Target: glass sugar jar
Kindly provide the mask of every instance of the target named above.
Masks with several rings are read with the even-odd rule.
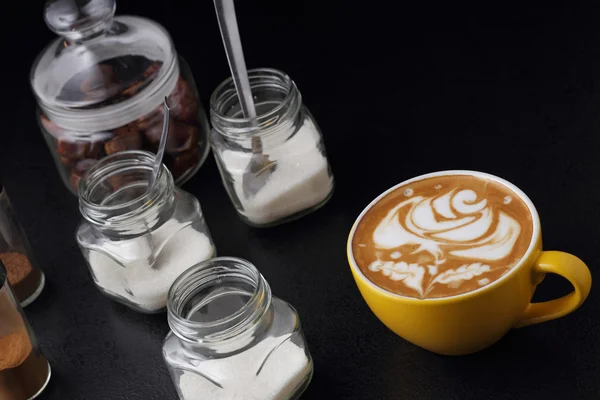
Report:
[[[115,16],[116,0],[91,0],[79,2],[71,0],[48,0],[45,9],[45,20],[50,29],[60,35],[41,53],[33,64],[30,77],[32,88],[38,103],[37,119],[62,179],[67,187],[76,195],[77,184],[86,170],[104,157],[125,150],[146,150],[156,153],[162,128],[163,98],[168,96],[172,120],[165,156],[165,163],[174,176],[176,184],[182,184],[194,174],[205,160],[209,150],[208,138],[209,126],[207,117],[198,96],[194,79],[186,62],[178,56],[166,30],[155,22],[135,16]]]
[[[175,186],[172,175],[164,164],[154,184],[148,188],[155,157],[152,153],[141,151],[126,151],[103,158],[86,172],[79,185],[79,199],[80,211],[84,219],[77,228],[76,238],[97,287],[107,296],[139,312],[153,313],[165,310],[168,290],[177,277],[188,268],[215,255],[215,248],[198,201],[195,197]]]
[[[199,264],[189,269],[176,280],[168,295],[168,320],[171,330],[163,343],[163,355],[181,400],[211,399],[216,400],[228,400],[242,397],[249,400],[278,400],[297,399],[309,384],[313,371],[312,359],[307,347],[296,310],[286,302],[271,295],[269,284],[251,263],[243,259],[220,257]]]
[[[210,138],[212,148],[226,189],[240,217],[249,225],[262,227],[276,225],[300,217],[317,209],[326,203],[332,194],[334,186],[334,178],[326,155],[322,134],[311,114],[302,101],[302,97],[294,82],[285,73],[272,69],[255,69],[249,71],[249,80],[255,103],[257,117],[253,119],[244,118],[235,89],[234,81],[230,78],[220,84],[211,96],[210,113],[213,127]],[[250,163],[263,167],[251,169]]]

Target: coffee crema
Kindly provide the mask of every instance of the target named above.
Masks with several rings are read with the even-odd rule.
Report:
[[[436,298],[454,296],[489,285],[504,275],[522,259],[530,245],[533,233],[533,219],[530,209],[522,198],[507,187],[493,180],[471,175],[448,175],[426,178],[400,186],[382,198],[366,212],[358,223],[352,239],[353,256],[360,270],[374,284],[393,293],[416,298]]]

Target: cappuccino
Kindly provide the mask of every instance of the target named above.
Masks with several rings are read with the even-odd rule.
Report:
[[[357,265],[366,278],[378,286],[392,293],[415,298],[436,298],[453,296],[469,292],[491,284],[500,278],[518,264],[529,248],[533,234],[533,220],[531,212],[524,200],[509,188],[491,179],[470,175],[447,175],[421,179],[398,187],[380,199],[368,209],[358,223],[352,238],[352,252]]]

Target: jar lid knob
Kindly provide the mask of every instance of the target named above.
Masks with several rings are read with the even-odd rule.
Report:
[[[116,7],[116,0],[47,0],[45,7],[45,22],[51,30],[71,41],[80,41],[88,37],[93,36],[103,31],[106,26],[110,23],[115,13]]]

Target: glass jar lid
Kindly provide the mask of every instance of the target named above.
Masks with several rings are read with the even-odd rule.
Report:
[[[58,126],[75,131],[97,131],[113,129],[124,125],[153,111],[175,87],[178,78],[179,70],[176,54],[169,35],[159,24],[144,18],[129,16],[114,16],[116,7],[115,0],[47,0],[45,8],[45,20],[49,28],[60,36],[50,44],[38,57],[31,70],[31,85],[43,112]]]

